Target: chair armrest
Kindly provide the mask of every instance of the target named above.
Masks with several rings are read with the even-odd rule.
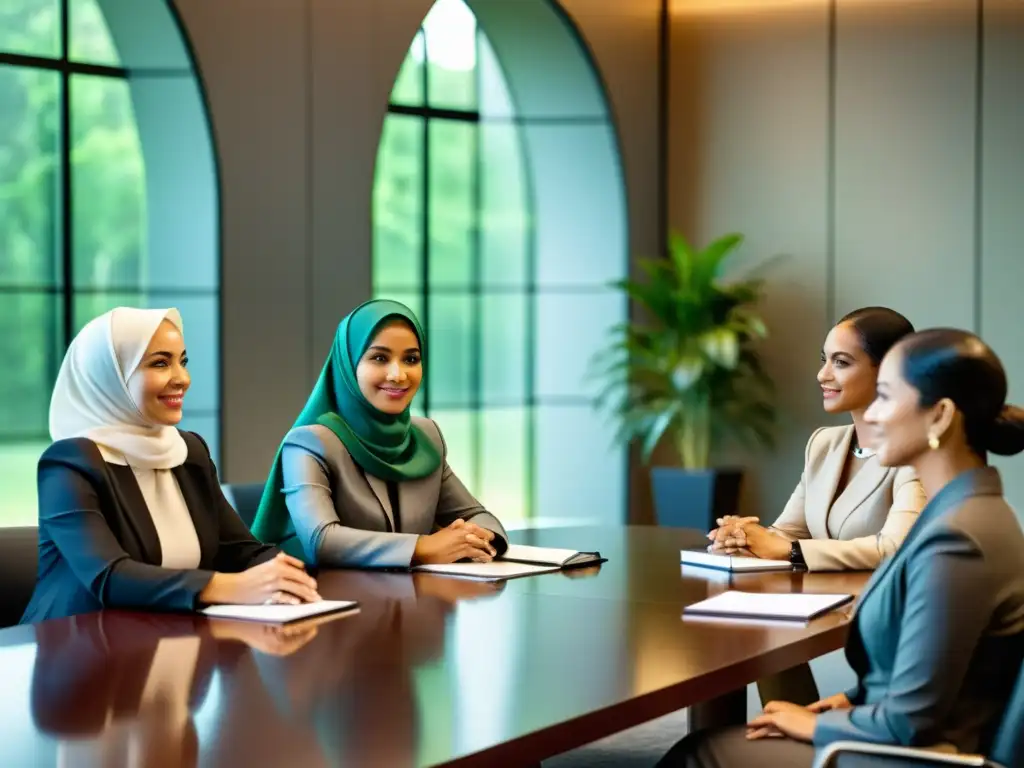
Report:
[[[925,749],[875,744],[864,742],[840,741],[832,743],[818,753],[813,768],[834,768],[838,763],[839,757],[845,754],[880,758],[879,767],[887,764],[886,758],[893,758],[891,763],[931,765],[932,766],[962,766],[966,768],[1000,768],[996,764],[990,762],[980,755],[968,755],[942,752]]]

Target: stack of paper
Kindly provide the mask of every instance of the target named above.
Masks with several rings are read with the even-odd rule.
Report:
[[[736,591],[728,591],[684,608],[683,616],[703,616],[729,618],[807,621],[851,601],[854,596],[847,594],[829,594],[755,593]]]
[[[234,604],[222,604],[210,606],[200,611],[209,617],[282,624],[298,621],[316,616],[352,610],[359,606],[356,601],[343,601],[321,600],[320,601],[295,605],[283,604],[266,604],[256,605]]]
[[[789,561],[764,559],[748,556],[736,556],[712,553],[703,548],[681,550],[681,560],[682,564],[733,572],[745,572],[791,570],[793,566]]]

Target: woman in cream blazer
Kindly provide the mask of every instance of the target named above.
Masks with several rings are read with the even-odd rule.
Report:
[[[811,571],[872,570],[896,551],[914,523],[925,503],[925,495],[912,467],[883,467],[862,438],[867,430],[863,415],[875,396],[879,362],[894,344],[914,330],[905,317],[888,308],[868,307],[846,315],[828,334],[822,352],[822,366],[818,375],[825,410],[830,413],[850,412],[853,425],[816,429],[807,444],[803,472],[797,486],[777,521],[768,529],[760,525],[757,518],[728,517],[720,519],[718,528],[709,534],[713,551],[737,552],[767,559],[788,560]]]
[[[913,525],[925,503],[924,492],[911,467],[882,467],[874,455],[867,457],[854,475],[840,488],[855,439],[855,427],[851,426],[820,428],[813,433],[807,445],[804,468],[801,479],[781,514],[768,531],[784,541],[779,547],[785,560],[791,557],[794,543],[798,546],[806,568],[811,571],[872,570],[885,558],[894,553]]]

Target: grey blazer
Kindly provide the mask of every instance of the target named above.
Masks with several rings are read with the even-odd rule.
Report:
[[[876,571],[858,600],[846,650],[847,659],[858,675],[858,685],[848,693],[854,708],[825,712],[818,717],[813,739],[818,747],[841,739],[908,746],[951,745],[961,752],[986,752],[1024,656],[1024,531],[1003,497],[999,473],[987,466],[958,475],[929,502],[899,550]]]
[[[289,534],[296,536],[306,562],[321,566],[406,567],[410,565],[418,537],[438,530],[461,517],[495,533],[494,547],[500,555],[507,547],[507,536],[500,522],[473,497],[448,465],[446,446],[437,424],[429,419],[413,417],[413,421],[436,445],[444,458],[440,467],[424,478],[399,483],[397,487],[400,527],[397,533],[386,482],[365,473],[354,461],[342,442],[329,428],[317,425],[295,428],[286,435],[282,448],[283,490],[290,515]]]

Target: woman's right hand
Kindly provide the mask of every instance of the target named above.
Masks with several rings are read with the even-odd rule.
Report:
[[[707,538],[712,542],[708,549],[712,553],[737,554],[744,554],[743,529],[745,525],[759,524],[759,517],[747,517],[728,515],[717,520],[718,527],[712,530],[707,534]],[[728,539],[733,539],[730,546],[726,543]]]
[[[485,563],[491,561],[496,553],[490,542],[494,536],[493,532],[461,519],[457,519],[448,526],[430,535],[421,535],[417,541],[412,559],[414,564],[449,564],[464,559]]]
[[[248,569],[240,573],[215,573],[199,596],[200,601],[207,604],[261,604],[270,602],[292,604],[320,601],[321,597],[316,590],[316,581],[306,573],[302,561],[280,552],[275,558]]]
[[[814,713],[820,713],[832,710],[843,710],[852,708],[852,704],[845,693],[839,693],[824,699],[820,700],[809,705],[807,708]]]

